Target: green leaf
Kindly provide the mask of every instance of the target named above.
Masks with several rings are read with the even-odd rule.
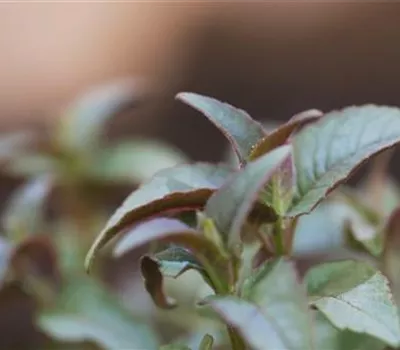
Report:
[[[53,187],[53,179],[48,176],[42,176],[31,181],[21,187],[14,192],[2,216],[2,223],[3,227],[9,236],[13,237],[15,242],[30,235],[31,234],[40,233],[39,231],[43,228],[45,205],[49,195]]]
[[[145,322],[136,318],[121,305],[116,298],[91,279],[75,276],[67,281],[65,287],[56,305],[50,309],[40,310],[37,321],[41,329],[48,335],[58,340],[75,342],[87,340],[95,342],[103,348],[112,350],[121,349],[139,349],[154,350],[158,349],[158,341],[156,335]]]
[[[240,238],[241,229],[247,219],[248,215],[258,198],[258,195],[274,173],[274,172],[290,154],[290,146],[283,146],[250,163],[243,169],[232,176],[223,187],[218,190],[211,196],[206,205],[205,211],[207,216],[213,219],[218,229],[230,247],[237,243]],[[266,206],[264,215],[271,216],[271,209]]]
[[[220,283],[224,290],[229,283],[231,276],[227,272],[230,268],[228,256],[222,256],[220,250],[209,240],[199,232],[187,226],[172,219],[157,219],[143,223],[139,225],[128,233],[129,237],[129,249],[137,248],[153,241],[163,241],[179,245],[189,249],[200,266],[204,267],[208,274],[215,272],[216,276],[210,276],[213,282]],[[118,245],[115,250],[120,251]]]
[[[275,171],[270,180],[260,193],[260,201],[266,205],[272,207],[279,216],[284,216],[291,204],[294,194],[295,171],[292,157],[290,154]]]
[[[203,338],[199,346],[199,350],[212,350],[213,345],[214,341],[213,337],[211,335],[207,334],[203,337]]]
[[[6,168],[6,172],[14,176],[29,177],[35,177],[43,175],[53,174],[57,174],[59,170],[59,164],[56,164],[59,160],[47,154],[33,153],[26,152],[22,152],[9,163]]]
[[[334,327],[324,315],[318,310],[314,312],[314,323],[316,331],[316,349],[331,350],[382,350],[385,348],[385,344],[378,340],[365,334],[354,333],[348,330],[340,330]]]
[[[113,116],[120,111],[136,102],[137,94],[137,90],[131,81],[122,81],[113,84],[97,87],[92,90],[74,103],[68,108],[60,122],[59,127],[56,131],[56,142],[64,148],[85,153],[95,150],[99,145],[100,138],[105,123]]]
[[[165,294],[163,286],[163,276],[161,272],[159,263],[155,260],[148,256],[141,257],[140,267],[141,271],[144,281],[145,288],[152,298],[152,299],[157,306],[164,309],[171,309],[177,306],[176,301]]]
[[[177,246],[172,246],[164,250],[153,255],[152,258],[158,262],[160,266],[160,270],[164,276],[173,278],[177,278],[187,271],[191,269],[201,272],[205,270],[198,261],[194,258],[193,254],[184,248]]]
[[[226,323],[235,329],[243,338],[250,347],[254,350],[261,350],[288,349],[285,339],[282,339],[282,335],[276,330],[274,322],[269,319],[257,306],[243,299],[232,296],[225,297],[215,297],[209,302],[212,307]]]
[[[305,278],[312,304],[324,314],[335,327],[342,330],[347,329],[357,333],[364,333],[379,339],[391,346],[397,347],[400,343],[400,326],[397,308],[393,302],[387,279],[381,273],[365,263],[354,261],[343,261],[339,262],[327,263],[310,269]]]
[[[400,140],[400,110],[395,108],[371,105],[359,107],[349,107],[339,111],[330,112],[318,121],[302,129],[293,139],[293,154],[297,176],[296,195],[287,215],[294,217],[309,212],[339,184],[351,175],[352,171],[374,154],[396,145]]]
[[[286,123],[276,129],[264,137],[255,144],[251,151],[249,158],[253,160],[271,151],[276,148],[285,144],[290,136],[295,130],[300,128],[309,123],[313,122],[322,117],[323,113],[320,111],[314,109],[305,111],[294,116]]]
[[[261,124],[254,120],[244,111],[212,98],[192,93],[185,92],[177,94],[178,99],[196,109],[205,115],[216,127],[220,129],[230,142],[241,164],[246,162],[252,148],[261,138],[265,136],[265,132]]]
[[[141,139],[133,141],[126,141],[105,149],[99,154],[95,166],[90,168],[91,175],[96,179],[114,182],[129,182],[140,183],[149,179],[158,172],[164,169],[188,162],[188,158],[179,150],[161,142]]]
[[[219,165],[216,166],[203,163],[198,163],[193,165],[183,165],[161,171],[131,194],[109,220],[106,225],[93,244],[87,256],[85,263],[86,270],[89,271],[97,252],[119,232],[125,228],[155,215],[161,215],[166,212],[175,212],[191,210],[202,208],[215,189],[222,185],[230,172],[227,168]]]
[[[242,293],[242,297],[256,304],[264,315],[267,315],[268,321],[284,345],[281,349],[313,349],[313,336],[311,324],[311,319],[308,313],[308,307],[305,289],[298,281],[298,277],[293,264],[282,258],[277,260],[268,262],[264,264],[244,282]],[[277,345],[269,347],[272,349],[279,348]]]

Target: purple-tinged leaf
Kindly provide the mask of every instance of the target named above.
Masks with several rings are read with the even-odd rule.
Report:
[[[311,109],[300,113],[292,117],[289,121],[267,135],[265,136],[255,144],[251,151],[249,158],[253,160],[267,153],[276,148],[285,144],[290,136],[294,132],[298,129],[310,123],[314,122],[324,115],[320,110]]]
[[[159,307],[165,309],[171,309],[177,306],[177,304],[175,300],[167,296],[164,291],[163,280],[163,276],[161,272],[159,263],[148,256],[141,257],[140,266],[141,272],[144,280],[144,284],[147,291],[152,298],[155,304]]]
[[[400,140],[400,110],[396,108],[371,105],[366,105],[359,107],[349,107],[339,111],[334,111],[327,114],[322,118],[314,123],[305,127],[295,135],[292,142],[293,146],[293,154],[297,177],[296,194],[287,215],[293,217],[309,212],[336,187],[348,178],[355,169],[369,158],[379,152],[396,145]]]
[[[125,233],[121,239],[117,242],[113,251],[113,256],[118,258],[133,250],[137,248],[136,244],[137,240],[137,235],[145,237],[155,232],[163,231],[172,232],[184,231],[189,227],[177,219],[167,218],[156,218],[136,226],[131,229]]]
[[[189,250],[195,260],[205,271],[203,274],[207,276],[210,268],[218,275],[219,281],[224,288],[229,284],[232,277],[229,272],[230,266],[228,257],[222,256],[220,250],[209,240],[199,232],[187,226],[172,219],[163,219],[165,223],[160,226],[160,219],[156,219],[151,221],[140,224],[135,228],[126,233],[129,237],[129,247],[125,243],[122,250],[124,253],[128,249],[133,249],[138,248],[153,241],[161,241],[175,244],[183,247]],[[117,244],[116,251],[121,253],[121,249]],[[213,282],[216,282],[214,278]]]
[[[206,215],[214,220],[215,225],[230,247],[236,244],[240,238],[242,228],[246,221],[250,211],[259,197],[258,196],[262,189],[268,182],[275,171],[290,154],[290,146],[283,146],[271,152],[250,163],[243,169],[232,176],[227,183],[213,194],[208,201],[205,208]],[[270,217],[271,208],[265,206],[265,212]]]
[[[337,328],[343,330],[347,329],[357,333],[364,333],[379,339],[391,346],[398,347],[400,343],[400,322],[397,307],[394,303],[387,279],[378,271],[366,263],[348,260],[337,262],[325,263],[310,269],[305,276],[305,281],[307,285],[311,303],[328,318],[331,323]]]
[[[196,109],[205,115],[216,127],[220,129],[230,142],[239,160],[240,164],[246,163],[253,147],[259,140],[265,136],[265,132],[261,124],[253,119],[244,111],[210,97],[204,96],[197,94],[185,92],[177,94],[178,99]]]
[[[207,200],[216,189],[222,185],[230,173],[229,169],[220,165],[211,165],[203,163],[199,163],[192,165],[183,165],[160,171],[151,179],[140,187],[129,196],[122,205],[112,216],[93,244],[87,256],[85,264],[87,271],[91,266],[96,253],[100,249],[117,234],[124,229],[146,219],[169,212],[179,212],[203,208]]]

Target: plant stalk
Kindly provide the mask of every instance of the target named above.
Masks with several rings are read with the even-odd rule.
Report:
[[[231,344],[231,346],[232,350],[245,350],[246,348],[245,344],[242,338],[231,326],[227,326],[227,328]]]

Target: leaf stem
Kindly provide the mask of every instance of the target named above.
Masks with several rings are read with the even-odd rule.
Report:
[[[279,217],[275,224],[274,225],[274,234],[275,250],[278,255],[284,255],[285,253],[284,237],[283,220],[281,216],[279,216]]]
[[[231,344],[231,346],[232,350],[245,350],[246,348],[245,344],[243,340],[239,334],[230,326],[228,324],[227,328]]]

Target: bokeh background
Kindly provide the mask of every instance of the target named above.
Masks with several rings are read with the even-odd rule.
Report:
[[[369,102],[398,105],[400,48],[398,44],[400,37],[400,5],[394,2],[277,2],[271,1],[251,3],[182,1],[178,2],[87,3],[32,3],[18,2],[0,5],[0,126],[4,129],[27,123],[49,123],[58,118],[63,107],[92,86],[127,77],[136,78],[150,94],[143,108],[120,122],[120,131],[135,134],[143,133],[171,140],[196,158],[207,159],[220,157],[222,141],[216,131],[194,112],[174,101],[173,97],[179,91],[188,90],[211,95],[241,107],[258,119],[285,120],[298,111],[310,108],[319,108],[325,111],[347,105]]]
[[[0,133],[6,133],[23,128],[44,129],[58,122],[67,106],[94,87],[126,79],[133,79],[137,87],[139,103],[112,120],[106,133],[109,139],[144,136],[163,140],[179,148],[194,160],[218,161],[226,154],[227,144],[219,132],[195,111],[175,100],[174,96],[181,91],[193,91],[226,101],[247,111],[255,118],[266,122],[286,120],[298,112],[312,108],[327,111],[355,104],[374,103],[400,106],[400,3],[392,2],[325,1],[295,2],[270,1],[260,2],[212,2],[202,1],[114,3],[110,2],[22,2],[0,3]],[[21,290],[15,286],[0,293],[0,311],[10,316],[6,318],[0,317],[0,348],[43,349],[43,337],[24,315],[31,314],[35,308],[31,301],[20,298]],[[138,294],[145,298],[143,289],[138,288],[133,256],[115,267],[111,261],[107,279],[124,290],[123,297],[137,309]],[[19,182],[7,177],[0,177],[0,198],[6,198]],[[153,307],[147,298],[139,307],[143,314]],[[398,178],[400,169],[396,161],[392,163],[392,171]],[[127,194],[122,192],[119,200]],[[129,299],[134,293],[135,301]]]

